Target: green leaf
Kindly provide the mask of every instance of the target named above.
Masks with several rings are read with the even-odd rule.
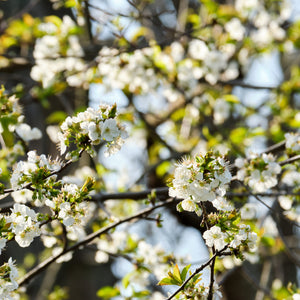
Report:
[[[177,204],[176,209],[178,212],[183,212],[184,210],[182,207],[182,203],[181,202]]]
[[[65,7],[70,8],[78,6],[77,5],[76,1],[74,0],[67,0],[65,3]]]
[[[225,101],[233,103],[240,103],[240,101],[238,97],[234,95],[230,94],[226,94],[228,95],[224,95],[223,97]]]
[[[191,264],[190,264],[186,266],[185,266],[181,272],[180,276],[183,282],[186,278],[186,276],[188,271],[191,266]]]
[[[67,115],[64,111],[56,111],[51,114],[50,114],[46,120],[47,123],[50,124],[57,123],[57,124],[62,122],[66,119]]]
[[[170,168],[171,163],[168,161],[164,161],[166,162],[162,162],[156,169],[156,172],[159,177],[162,177],[167,173]]]
[[[261,243],[268,247],[274,247],[275,245],[275,239],[273,237],[267,236],[263,236],[261,239]]]
[[[174,278],[180,282],[182,282],[180,271],[178,265],[176,264],[173,269],[173,274]]]
[[[116,115],[117,107],[116,102],[111,108],[110,112],[109,110],[108,118],[114,118]]]
[[[243,127],[238,127],[240,128],[233,129],[230,134],[230,139],[233,143],[237,144],[241,144],[244,140],[246,136],[247,132],[247,129]]]
[[[97,296],[103,299],[111,299],[113,297],[120,295],[120,292],[118,288],[116,287],[106,286],[104,287],[103,287],[97,291]]]
[[[50,15],[52,16],[47,16],[45,17],[45,21],[48,22],[52,23],[58,27],[60,27],[62,23],[62,20],[58,17],[54,15]]]
[[[132,272],[131,272],[127,274],[123,277],[122,281],[122,285],[123,283],[124,288],[127,288],[130,282],[130,279],[132,275]]]
[[[174,283],[173,279],[170,278],[170,277],[166,277],[164,278],[158,282],[158,285],[174,285]]]
[[[139,292],[135,291],[132,296],[135,297],[141,298],[149,295],[150,293],[149,291],[146,290],[142,291],[137,291]]]

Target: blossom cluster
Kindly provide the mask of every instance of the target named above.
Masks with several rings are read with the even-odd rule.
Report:
[[[224,208],[224,210],[230,209],[231,207],[223,197],[225,196],[228,185],[231,182],[232,176],[225,158],[217,154],[208,151],[206,154],[197,156],[193,159],[187,158],[182,160],[182,162],[177,164],[174,173],[174,178],[170,184],[169,195],[172,197],[183,199],[180,205],[183,210],[192,211],[197,211],[197,207],[196,203],[203,201],[210,201],[218,209]]]
[[[68,16],[64,16],[60,24],[55,20],[57,22],[52,22],[50,17],[47,22],[39,24],[39,30],[43,36],[37,39],[33,53],[36,63],[36,65],[32,68],[31,73],[32,79],[41,82],[44,88],[47,88],[53,85],[61,73],[65,73],[66,79],[70,86],[77,85],[78,80],[82,81],[79,76],[83,77],[82,72],[85,68],[85,64],[81,57],[83,56],[83,51],[79,42],[78,36],[76,34],[76,25],[72,19]]]
[[[191,299],[191,298],[195,300],[204,300],[208,299],[209,293],[209,286],[208,286],[203,283],[198,284],[198,285],[191,288],[187,288],[184,292],[185,298],[183,299]],[[222,299],[222,294],[220,290],[220,288],[217,283],[214,283],[212,292],[213,296],[212,300],[221,299]]]
[[[10,181],[12,188],[16,190],[24,188],[26,185],[30,184],[39,186],[43,179],[47,178],[50,180],[51,173],[59,171],[63,165],[59,161],[48,158],[43,154],[39,156],[36,153],[36,151],[29,151],[27,154],[27,161],[19,161],[14,168],[11,176]]]
[[[282,41],[285,37],[284,22],[289,18],[291,14],[291,10],[289,2],[285,0],[280,2],[279,14],[270,14],[268,10],[260,1],[256,0],[247,1],[245,0],[237,0],[235,3],[236,10],[240,13],[242,17],[247,17],[249,21],[251,21],[253,25],[253,29],[251,31],[250,36],[257,48],[260,49],[268,46],[274,41]],[[238,31],[239,33],[239,38],[242,34],[242,30],[239,25],[240,24],[234,24],[236,28],[240,28]]]
[[[93,185],[93,180],[87,179],[86,183],[81,188],[74,184],[64,184],[61,188],[60,193],[55,197],[46,200],[45,204],[52,209],[54,215],[57,215],[57,218],[66,226],[76,226],[85,225],[87,220],[89,220],[91,215],[90,206],[94,204],[83,200],[88,197],[88,195]]]
[[[106,47],[101,50],[98,57],[98,74],[103,80],[103,84],[110,89],[115,88],[129,91],[136,94],[142,94],[152,92],[159,87],[163,88],[163,93],[170,102],[177,101],[176,92],[170,84],[170,79],[177,77],[179,86],[183,89],[192,94],[194,89],[198,84],[198,80],[202,78],[214,85],[218,80],[229,80],[234,79],[239,75],[238,64],[231,59],[233,53],[218,50],[214,45],[206,43],[197,39],[193,39],[189,44],[187,50],[180,42],[173,42],[167,49],[162,49],[156,45],[146,48],[136,50],[130,54],[128,53],[120,53],[115,49]],[[158,67],[161,72],[154,72]],[[164,83],[162,87],[161,83]]]
[[[220,228],[222,227],[215,225],[208,230],[204,232],[203,237],[205,239],[206,243],[209,247],[215,247],[215,249],[220,251],[228,244],[230,248],[237,249],[241,246],[247,247],[251,251],[255,250],[256,247],[257,235],[256,233],[252,231],[249,225],[242,224],[239,226],[233,227],[230,229],[225,231]]]
[[[237,179],[246,183],[252,188],[254,192],[265,192],[269,189],[277,185],[278,181],[277,176],[281,171],[280,165],[275,161],[275,157],[271,154],[264,153],[261,155],[255,154],[251,154],[250,159],[238,158],[235,161],[235,165],[238,169],[237,174]]]
[[[6,300],[19,299],[15,297],[18,296],[13,292],[17,290],[18,286],[16,279],[18,276],[18,271],[11,257],[9,260],[1,266],[0,267],[0,295],[1,299],[8,299]]]
[[[96,253],[95,258],[96,262],[103,263],[107,262],[110,256],[125,258],[132,263],[135,267],[128,272],[126,276],[127,280],[133,283],[132,288],[141,290],[146,288],[151,282],[153,275],[159,280],[163,278],[167,272],[170,266],[170,261],[175,259],[172,255],[168,255],[163,248],[158,245],[154,246],[141,239],[135,234],[131,234],[124,231],[115,231],[110,234],[103,236],[97,241],[97,246],[98,250]],[[160,293],[157,293],[153,299],[164,299]],[[126,288],[129,283],[126,283],[124,287]]]
[[[124,142],[124,139],[128,137],[124,127],[119,124],[116,119],[116,106],[102,105],[97,110],[90,107],[85,111],[79,113],[73,117],[67,117],[60,127],[62,131],[58,133],[60,144],[61,155],[65,153],[70,143],[74,143],[77,147],[77,149],[69,153],[69,157],[74,160],[78,158],[79,151],[84,150],[88,152],[92,157],[96,154],[91,145],[99,145],[101,141],[106,142],[108,148],[105,152],[106,155],[110,155],[120,150],[121,146]]]
[[[0,103],[1,107],[0,124],[0,130],[1,134],[4,130],[8,129],[8,131],[16,133],[18,137],[22,139],[24,142],[28,142],[32,140],[40,139],[42,135],[40,130],[37,127],[31,128],[28,124],[24,123],[24,115],[22,115],[22,109],[19,103],[19,99],[15,95],[9,96],[5,93],[5,89],[2,87],[0,90]],[[7,128],[3,128],[4,123]]]
[[[285,141],[286,139],[285,146],[287,150],[288,154],[292,154],[296,152],[300,152],[300,134],[298,133],[286,133],[285,136]]]
[[[164,250],[158,245],[154,247],[145,241],[140,239],[134,234],[130,234],[123,231],[116,231],[112,233],[107,237],[104,237],[98,240],[97,245],[98,250],[95,256],[95,260],[102,263],[108,261],[110,255],[118,255],[122,256],[122,253],[126,253],[130,251],[134,250],[134,255],[132,258],[132,260],[151,269],[151,271],[157,278],[161,278],[168,269],[167,259],[164,258],[166,255]],[[145,281],[140,281],[141,285],[146,286],[149,282],[149,278],[150,274],[144,274],[143,279]]]
[[[32,242],[35,237],[39,236],[41,232],[40,229],[40,223],[38,220],[38,216],[35,211],[31,209],[25,205],[16,203],[11,210],[11,214],[5,218],[6,220],[6,224],[10,225],[9,229],[14,235],[16,241],[20,247],[28,247]]]

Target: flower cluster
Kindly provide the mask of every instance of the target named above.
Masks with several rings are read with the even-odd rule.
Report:
[[[149,244],[145,241],[140,239],[135,235],[131,234],[121,231],[116,231],[111,234],[98,240],[97,245],[98,251],[96,252],[95,259],[98,262],[107,262],[110,254],[115,255],[120,255],[125,254],[130,252],[134,252],[134,257],[133,255],[132,260],[138,264],[143,265],[150,269],[155,276],[160,279],[168,269],[167,258],[164,250],[158,245],[154,246]],[[145,287],[149,282],[149,272],[143,275],[143,280],[139,282]],[[139,274],[141,275],[142,270],[139,270]]]
[[[8,262],[3,264],[0,268],[0,295],[1,299],[5,299],[9,300],[14,299],[20,299],[15,297],[14,291],[18,288],[18,284],[16,280],[18,276],[18,271],[14,264],[12,258],[9,258]]]
[[[16,203],[11,210],[11,214],[6,217],[6,224],[10,224],[9,229],[13,234],[14,232],[16,242],[18,243],[20,247],[28,247],[32,242],[35,237],[39,236],[41,232],[40,229],[40,223],[38,220],[38,215],[31,209],[25,205],[20,204]]]
[[[124,258],[131,262],[134,266],[126,275],[127,280],[122,282],[125,288],[127,288],[129,284],[133,291],[136,289],[141,290],[145,289],[151,282],[153,275],[160,280],[167,272],[170,266],[170,261],[174,261],[173,255],[169,255],[158,245],[154,246],[139,238],[137,235],[122,231],[115,231],[110,234],[103,236],[98,240],[97,245],[98,250],[95,256],[95,260],[100,263],[104,263],[108,261],[110,256]],[[163,295],[159,293],[156,293],[155,297],[148,299],[164,299]]]
[[[221,156],[212,152],[209,152],[204,155],[197,156],[193,159],[184,159],[181,163],[177,164],[174,174],[174,178],[170,185],[169,196],[184,199],[180,204],[183,210],[192,211],[197,211],[197,207],[196,203],[203,201],[211,201],[218,209],[222,206],[227,207],[226,200],[222,198],[225,194],[228,186],[232,178],[228,165],[225,159]],[[225,205],[220,204],[223,201]]]
[[[0,123],[0,133],[7,129],[11,132],[15,132],[23,141],[28,142],[36,139],[40,139],[42,135],[40,130],[37,128],[31,128],[27,123],[23,123],[24,119],[24,115],[22,115],[22,109],[19,103],[19,99],[15,97],[15,95],[9,97],[5,94],[5,90],[2,86],[0,89],[0,104],[1,108]]]
[[[116,120],[116,106],[102,105],[96,110],[89,107],[86,111],[78,113],[75,117],[67,117],[60,127],[62,132],[57,133],[60,141],[60,146],[61,154],[65,153],[70,143],[74,143],[77,147],[77,149],[69,153],[69,157],[73,160],[78,158],[80,151],[85,150],[92,156],[94,156],[95,152],[91,145],[97,145],[103,141],[107,143],[108,148],[105,153],[108,155],[112,154],[120,150],[121,146],[124,142],[124,139],[127,138],[127,134],[123,126],[120,125]]]
[[[285,135],[285,139],[286,141],[285,146],[287,150],[288,154],[298,152],[300,151],[300,134],[298,133],[286,133]]]
[[[67,78],[67,82],[71,85],[79,85],[81,84],[82,79],[78,78],[79,73],[81,77],[83,76],[81,72],[85,69],[85,64],[81,58],[84,54],[76,34],[76,25],[69,16],[64,16],[60,23],[57,18],[53,23],[49,17],[49,22],[39,24],[39,29],[43,35],[42,37],[37,39],[33,55],[36,61],[36,65],[31,69],[31,76],[34,80],[42,82],[43,87],[47,88],[53,85],[59,74],[64,73]]]
[[[28,158],[27,161],[19,161],[15,167],[11,176],[10,182],[13,189],[17,190],[22,188],[27,185],[30,184],[38,186],[42,183],[42,180],[50,177],[52,172],[56,172],[60,170],[62,165],[59,161],[55,160],[54,161],[47,157],[43,154],[39,156],[36,153],[36,151],[29,151],[27,154]]]
[[[205,239],[207,246],[212,247],[219,251],[223,249],[228,245],[228,247],[234,249],[238,249],[242,246],[248,250],[252,251],[256,249],[257,234],[251,230],[249,225],[242,224],[240,225],[232,226],[226,230],[217,225],[212,226],[210,229],[204,232],[203,237]]]
[[[98,57],[98,74],[103,80],[104,85],[109,89],[114,88],[128,90],[133,93],[142,94],[152,92],[158,87],[163,88],[163,93],[169,101],[173,102],[177,99],[170,83],[176,76],[178,80],[177,84],[183,89],[192,94],[194,89],[197,87],[199,79],[203,78],[210,83],[214,84],[219,80],[229,80],[234,79],[239,75],[238,64],[232,58],[232,51],[221,51],[212,44],[208,44],[197,39],[193,39],[189,44],[187,50],[179,42],[173,42],[170,46],[163,49],[156,45],[146,48],[136,50],[132,53],[120,53],[115,49],[111,49],[106,47],[101,50]],[[158,68],[161,72],[154,72]],[[164,85],[160,85],[163,81]]]
[[[209,286],[206,285],[202,283],[203,284],[199,284],[196,286],[195,287],[186,289],[184,293],[185,294],[185,298],[183,299],[205,300],[207,300],[209,295]],[[218,289],[220,288],[217,283],[214,283],[212,292],[213,296],[212,300],[220,299],[222,298],[222,294],[220,290]]]
[[[28,142],[28,141],[40,139],[42,136],[42,135],[41,131],[37,128],[36,127],[32,128],[27,124],[25,123],[21,123],[16,127],[15,131],[17,134],[23,141]]]
[[[61,222],[67,227],[77,225],[77,226],[86,224],[86,220],[90,217],[90,203],[83,200],[88,197],[88,195],[92,188],[93,184],[93,180],[87,179],[86,183],[80,188],[75,184],[64,184],[61,189],[61,192],[54,198],[52,200],[48,199],[45,202],[46,205],[51,208],[51,209]]]
[[[136,93],[145,93],[153,91],[159,84],[159,79],[156,75],[153,67],[154,67],[152,60],[154,53],[154,49],[150,48],[146,48],[139,50],[137,50],[130,55],[127,53],[119,54],[118,50],[105,47],[99,52],[99,55],[97,59],[99,76],[104,78],[104,82],[103,82],[108,89],[114,88],[123,89],[127,89],[131,92]]]
[[[269,13],[267,9],[260,1],[256,0],[246,1],[248,0],[239,0],[235,2],[235,7],[238,12],[243,16],[247,16],[249,21],[254,25],[251,31],[250,36],[254,43],[257,48],[261,49],[270,45],[274,41],[282,41],[285,37],[284,22],[290,17],[291,13],[290,5],[288,1],[280,1],[279,14],[273,15]],[[234,25],[239,29],[238,24]]]
[[[281,168],[279,164],[275,162],[275,157],[271,154],[266,154],[264,153],[260,156],[256,154],[252,154],[249,160],[241,158],[237,158],[235,161],[235,166],[239,169],[237,173],[237,179],[246,183],[252,188],[254,192],[264,192],[273,187],[277,185],[278,181],[276,177],[281,171]]]

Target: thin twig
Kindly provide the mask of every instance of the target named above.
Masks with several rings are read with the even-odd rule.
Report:
[[[281,166],[292,163],[296,161],[300,160],[300,155],[296,155],[296,156],[291,157],[283,161],[279,162],[278,162]]]
[[[215,256],[210,265],[210,279],[209,292],[207,300],[212,300],[213,298],[213,293],[214,277],[214,270],[216,258]],[[215,253],[215,249],[213,246],[213,253]]]
[[[147,189],[146,189],[142,191],[132,192],[112,193],[98,193],[92,196],[92,201],[102,202],[108,200],[117,200],[126,199],[139,200],[147,198],[147,196],[154,193],[157,197],[168,197],[168,193],[169,189],[168,187],[157,187],[159,188]]]

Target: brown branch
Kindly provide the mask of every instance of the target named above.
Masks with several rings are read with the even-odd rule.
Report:
[[[279,162],[279,165],[283,166],[284,165],[292,163],[296,161],[300,160],[300,155],[296,155],[296,156],[291,157],[283,161]]]
[[[84,13],[87,24],[87,29],[90,43],[93,44],[94,44],[94,40],[92,32],[92,28],[91,17],[89,7],[89,2],[88,0],[84,0]]]
[[[272,153],[280,151],[285,149],[285,145],[286,141],[284,140],[280,142],[267,148],[268,149],[265,149],[264,153]]]
[[[214,258],[211,262],[210,267],[210,279],[209,292],[207,300],[212,300],[213,298],[213,290],[214,280],[215,282],[214,277],[214,270],[216,258],[215,256]],[[213,246],[213,253],[215,253],[215,250]]]
[[[113,223],[103,228],[102,228],[95,232],[88,235],[84,239],[70,247],[61,252],[60,254],[54,255],[43,261],[30,271],[18,281],[19,287],[20,287],[26,284],[34,277],[40,273],[59,258],[69,252],[76,250],[81,247],[89,243],[101,235],[106,233],[120,225],[143,217],[149,215],[153,211],[158,208],[168,205],[174,202],[174,199],[170,199],[167,201],[163,202],[151,207],[144,210],[136,214]]]
[[[245,82],[241,80],[231,80],[227,81],[219,81],[215,84],[218,85],[225,85],[238,86],[244,88],[252,89],[256,89],[260,90],[261,89],[265,89],[269,90],[278,89],[278,87],[276,86],[262,86],[250,84]]]
[[[98,201],[115,200],[127,199],[138,200],[146,199],[149,194],[154,193],[158,196],[168,197],[168,193],[169,189],[168,187],[157,187],[159,188],[147,189],[142,191],[134,192],[114,193],[99,193],[97,194],[92,196],[92,200],[94,201]]]

